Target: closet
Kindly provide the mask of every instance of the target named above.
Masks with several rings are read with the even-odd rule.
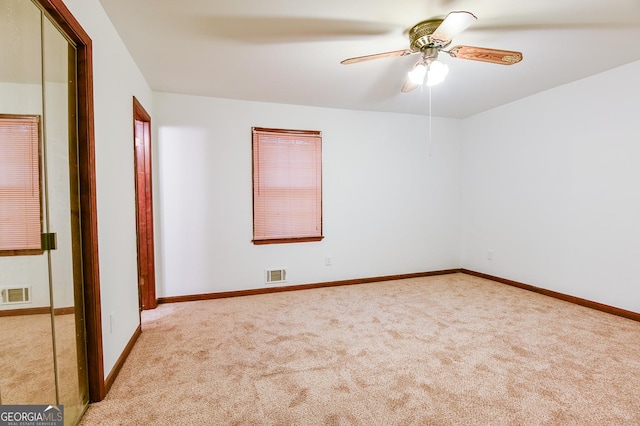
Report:
[[[78,150],[76,52],[74,46],[32,0],[0,0],[0,155],[0,405],[63,405],[65,424],[75,424],[86,408],[89,398],[85,330],[78,166]]]

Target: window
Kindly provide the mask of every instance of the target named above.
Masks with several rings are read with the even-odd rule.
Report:
[[[40,178],[39,125],[39,116],[14,115],[0,114],[0,255],[19,255],[38,254],[42,253],[40,240],[42,231]]]
[[[322,241],[322,214],[321,133],[317,131],[308,131],[269,129],[253,127],[252,132],[253,170],[253,223],[254,227],[253,244],[266,244],[315,241]]]

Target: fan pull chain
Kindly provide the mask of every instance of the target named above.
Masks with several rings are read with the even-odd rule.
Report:
[[[428,127],[429,127],[428,131],[427,148],[428,152],[428,156],[431,157],[432,155],[432,148],[431,150],[432,144],[432,103],[431,90],[431,86],[427,86],[428,88]],[[425,85],[420,85],[420,89],[422,93]]]
[[[428,142],[428,155],[430,158],[432,154],[431,150],[432,144],[432,105],[431,90],[431,86],[429,86],[428,89],[429,95],[428,93],[429,113],[429,121]]]

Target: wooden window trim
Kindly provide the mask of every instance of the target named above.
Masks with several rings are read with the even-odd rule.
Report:
[[[255,245],[282,244],[289,243],[317,242],[324,240],[324,236],[319,236],[317,237],[291,238],[273,239],[255,239],[251,241]]]

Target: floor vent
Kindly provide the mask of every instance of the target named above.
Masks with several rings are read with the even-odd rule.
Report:
[[[265,283],[269,284],[274,283],[279,283],[286,282],[286,271],[283,267],[279,269],[273,269],[265,271]]]
[[[1,296],[1,304],[27,303],[31,303],[31,294],[30,287],[5,287],[0,290]]]

